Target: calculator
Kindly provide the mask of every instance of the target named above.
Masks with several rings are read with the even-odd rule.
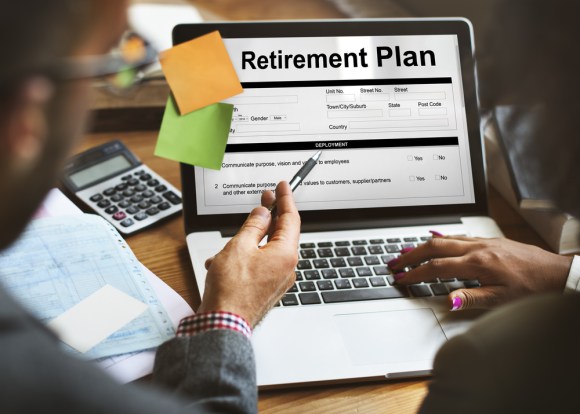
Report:
[[[62,183],[66,190],[112,224],[122,233],[127,235],[148,227],[161,220],[182,210],[181,192],[144,164],[118,139],[88,150],[73,157],[66,165]]]

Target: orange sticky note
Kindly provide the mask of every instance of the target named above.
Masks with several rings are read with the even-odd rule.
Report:
[[[181,116],[193,111],[218,102],[243,92],[240,82],[218,30],[176,46],[161,53],[160,58],[161,66],[179,109]]]

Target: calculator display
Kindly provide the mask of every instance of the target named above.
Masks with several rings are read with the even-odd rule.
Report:
[[[125,170],[132,166],[131,164],[125,156],[121,155],[117,155],[107,160],[72,174],[69,177],[73,184],[80,188],[97,181],[103,178]]]

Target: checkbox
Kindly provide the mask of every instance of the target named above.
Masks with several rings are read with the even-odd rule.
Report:
[[[435,180],[440,180],[440,175],[435,175]]]
[[[412,155],[408,155],[407,158],[408,161],[413,161],[413,156]]]
[[[439,156],[436,154],[433,155],[433,160],[439,160]]]
[[[415,181],[415,176],[409,176],[409,181]]]

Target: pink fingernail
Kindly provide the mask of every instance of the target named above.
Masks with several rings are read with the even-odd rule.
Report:
[[[394,266],[399,262],[399,258],[395,258],[391,260],[386,264],[390,267],[393,267]]]
[[[437,237],[443,237],[445,236],[441,233],[437,231],[431,230],[428,231],[434,236]]]
[[[396,273],[394,276],[395,280],[397,281],[401,279],[405,276],[406,273],[404,272],[399,272],[401,273]]]
[[[452,306],[451,311],[456,311],[460,309],[463,305],[462,299],[458,296],[454,296],[452,300]]]
[[[415,247],[407,247],[400,250],[401,255],[402,254],[404,254],[409,252],[415,249],[413,248]]]

